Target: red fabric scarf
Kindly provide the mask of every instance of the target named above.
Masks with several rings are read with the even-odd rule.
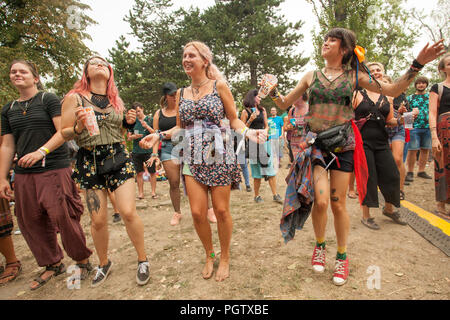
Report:
[[[359,130],[354,121],[355,120],[351,120],[353,130],[355,139],[355,147],[353,159],[354,159],[354,166],[355,178],[357,186],[357,189],[359,197],[359,201],[361,205],[366,195],[367,191],[368,169],[365,154],[363,147],[363,143],[361,135]]]

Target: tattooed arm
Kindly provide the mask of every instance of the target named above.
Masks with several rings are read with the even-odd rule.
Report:
[[[418,73],[420,71],[413,68],[409,68],[407,72],[393,83],[392,84],[381,82],[380,81],[378,85],[374,80],[370,81],[369,75],[359,70],[358,77],[359,85],[364,88],[371,91],[384,94],[384,95],[396,97],[406,90]],[[420,52],[416,59],[419,64],[424,65],[445,53],[445,48],[443,44],[443,38],[441,40],[435,43],[431,47],[427,44]]]

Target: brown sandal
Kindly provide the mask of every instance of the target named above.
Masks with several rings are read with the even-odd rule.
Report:
[[[38,284],[35,288],[31,287],[30,290],[36,290],[40,288],[44,285],[54,277],[55,277],[66,272],[65,266],[62,262],[59,266],[46,266],[45,271],[41,273],[38,277],[36,277],[33,281],[37,282]],[[52,271],[55,273],[51,274],[47,279],[42,278],[43,274],[48,271]]]
[[[0,285],[4,285],[14,280],[18,277],[22,270],[22,266],[20,262],[21,261],[17,261],[12,263],[7,263],[5,267],[3,272],[0,275]],[[12,268],[12,271],[6,273],[7,268]]]

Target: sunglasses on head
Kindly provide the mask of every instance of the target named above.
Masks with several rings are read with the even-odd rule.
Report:
[[[109,65],[109,63],[101,59],[97,58],[92,58],[94,59],[89,60],[89,64],[92,65],[102,65],[108,67]]]

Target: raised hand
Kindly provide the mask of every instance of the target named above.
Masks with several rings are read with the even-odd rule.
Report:
[[[134,124],[136,121],[136,110],[132,109],[131,109],[127,111],[125,118],[126,118],[126,122],[129,124]]]
[[[432,61],[436,58],[445,53],[445,47],[443,43],[444,39],[442,39],[433,44],[433,45],[429,46],[429,43],[426,44],[424,48],[420,51],[416,59],[421,65],[425,65],[427,63]]]

